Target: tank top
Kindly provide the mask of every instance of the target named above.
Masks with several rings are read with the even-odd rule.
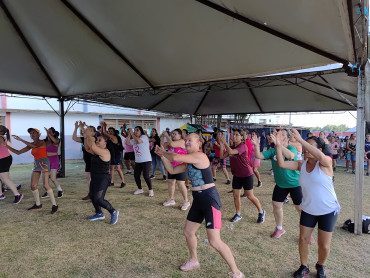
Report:
[[[98,156],[100,155],[92,155],[91,162],[91,174],[105,174],[109,175],[109,173],[110,161],[105,162]]]
[[[356,143],[353,143],[349,142],[348,148],[352,151],[356,151]]]
[[[4,146],[0,145],[0,159],[7,157],[11,155],[8,149]],[[2,136],[1,136],[4,140],[7,144],[7,140]]]
[[[208,168],[203,169],[199,169],[195,167],[195,166],[191,164],[187,164],[187,175],[190,181],[191,181],[192,187],[195,187],[200,186],[206,184],[214,183],[213,178],[211,167],[209,164]]]
[[[31,150],[31,154],[33,155],[35,160],[41,159],[43,158],[47,158],[47,151],[46,147],[40,147],[38,148],[34,148]]]
[[[370,140],[369,142],[365,140],[365,152],[366,152],[370,151]]]
[[[303,197],[301,205],[302,210],[309,214],[317,216],[322,215],[328,214],[334,212],[335,214],[339,212],[340,208],[334,188],[332,178],[324,173],[320,168],[319,163],[321,162],[317,161],[314,169],[309,174],[306,169],[307,160],[302,163],[299,179],[299,183],[302,188],[302,193]]]
[[[186,149],[185,149],[178,147],[174,147],[176,148],[169,147],[167,152],[174,153],[182,155],[187,154],[187,153]],[[172,165],[175,166],[182,164],[184,162],[171,162]]]
[[[50,144],[50,145],[46,147],[47,152],[50,153],[57,153],[58,151],[58,146],[54,145],[55,144]]]

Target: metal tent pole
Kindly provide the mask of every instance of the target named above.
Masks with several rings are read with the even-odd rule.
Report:
[[[60,168],[61,166],[60,171],[61,169],[59,176],[61,177],[65,177],[65,127],[64,120],[65,116],[64,103],[64,99],[62,98],[59,99],[60,120],[60,139],[61,137],[60,144],[61,155]]]
[[[354,218],[355,226],[354,234],[361,235],[362,233],[362,225],[363,203],[363,196],[364,174],[364,156],[365,134],[365,113],[364,109],[365,101],[365,90],[368,91],[370,87],[368,86],[370,82],[370,68],[368,62],[365,67],[365,72],[361,72],[358,78],[358,89],[357,104],[357,108],[356,145],[356,162],[355,185],[355,214]]]

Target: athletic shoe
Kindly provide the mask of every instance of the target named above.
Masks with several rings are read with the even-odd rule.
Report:
[[[355,170],[352,170],[352,174],[355,174]]]
[[[283,234],[285,234],[286,231],[283,229],[281,230],[277,229],[277,228],[276,226],[275,230],[271,235],[271,237],[276,239],[280,238]]]
[[[166,181],[167,179],[166,175],[163,175],[163,180]]]
[[[186,187],[189,192],[190,190],[190,188],[187,184]]]
[[[230,272],[230,274],[229,272],[230,277],[235,278],[245,278],[245,275],[241,272],[238,273],[240,274],[235,274]]]
[[[110,224],[113,225],[117,223],[118,221],[119,212],[118,210],[114,210],[112,214],[111,212],[111,220]]]
[[[155,179],[155,177],[156,176],[152,175],[151,174],[150,179]]]
[[[235,214],[233,217],[233,218],[230,219],[230,222],[237,222],[241,220],[242,218],[243,217],[239,214]]]
[[[58,206],[56,205],[52,205],[51,215],[52,214],[53,214],[58,211]]]
[[[143,189],[137,189],[134,193],[134,195],[143,194],[144,193]]]
[[[186,263],[181,266],[180,265],[180,270],[187,272],[188,271],[194,270],[200,268],[200,265],[198,261],[195,262],[190,259],[186,262]]]
[[[367,171],[366,176],[369,176],[369,172],[368,173]]]
[[[131,171],[127,171],[125,174],[125,175],[132,174],[132,172]]]
[[[186,202],[185,200],[181,208],[181,210],[185,211],[189,208],[190,204],[190,202],[188,201]]]
[[[333,171],[336,171],[336,167],[335,168],[334,166]]]
[[[87,195],[86,196],[81,199],[83,200],[90,200],[90,198],[89,194]]]
[[[7,197],[3,194],[1,195],[0,196],[0,200],[3,200]]]
[[[15,198],[13,202],[13,204],[17,204],[20,203],[20,202],[23,198],[24,197],[21,193],[20,195],[15,196]]]
[[[174,200],[170,199],[163,203],[163,207],[164,206],[168,207],[166,206],[172,206],[176,204]]]
[[[109,187],[110,186],[114,186],[114,183],[110,183]]]
[[[124,182],[122,182],[120,188],[124,188],[126,185]]]
[[[262,186],[262,182],[260,181],[258,181],[257,187],[261,187]]]
[[[39,206],[35,204],[33,206],[27,209],[28,210],[35,210],[42,209],[42,204],[39,205]]]
[[[325,266],[323,265],[319,265],[317,262],[315,266],[315,267],[317,271],[317,276],[315,277],[320,278],[326,278],[327,276],[326,277]]]
[[[149,190],[148,196],[151,197],[155,196],[154,195],[154,191],[153,190]]]
[[[262,213],[258,213],[258,216],[257,223],[263,223],[264,222],[265,214],[266,213],[265,210],[262,210]]]
[[[344,171],[347,173],[349,173],[349,170],[347,169]]]
[[[270,173],[270,175],[274,176],[274,172],[271,168]]]
[[[289,203],[289,199],[287,197],[286,199],[285,197],[284,204],[288,204]]]
[[[22,186],[21,184],[16,184],[17,191],[18,190],[20,190]]]
[[[62,198],[63,196],[63,191],[58,191],[57,199],[58,198]]]
[[[226,185],[232,184],[231,183],[231,181],[229,180],[227,180]]]
[[[298,270],[294,272],[294,278],[302,278],[308,275],[309,275],[309,267],[307,266],[301,265],[299,269]]]
[[[310,243],[313,244],[316,242],[313,236],[311,234]]]
[[[241,196],[243,198],[247,198],[247,196],[244,192]]]
[[[233,193],[233,190],[231,190],[226,193]]]
[[[43,198],[49,198],[49,196],[47,192],[46,192],[40,197]]]
[[[214,183],[216,180],[216,178],[213,178]]]
[[[88,219],[89,221],[104,220],[105,218],[105,217],[104,213],[97,213],[94,215],[89,217]]]

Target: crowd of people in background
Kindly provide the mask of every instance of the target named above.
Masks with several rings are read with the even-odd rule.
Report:
[[[300,217],[300,233],[299,248],[301,267],[294,273],[294,277],[303,277],[309,274],[308,260],[309,244],[316,242],[311,233],[318,222],[318,260],[316,266],[318,277],[326,277],[324,264],[329,255],[333,229],[340,209],[333,186],[335,172],[337,168],[337,160],[346,159],[345,172],[356,172],[356,133],[342,139],[333,132],[327,136],[321,131],[318,137],[309,132],[305,141],[297,130],[273,129],[270,134],[246,129],[233,129],[228,139],[224,131],[216,128],[206,140],[201,130],[189,134],[186,129],[165,130],[160,134],[154,127],[148,133],[140,126],[130,127],[123,125],[119,131],[103,122],[96,128],[78,120],[75,124],[72,139],[82,145],[83,159],[85,163],[85,174],[88,191],[82,200],[91,200],[96,213],[87,219],[93,221],[105,219],[103,208],[111,214],[111,224],[117,223],[119,212],[105,198],[108,187],[115,186],[114,175],[116,171],[120,179],[119,188],[125,188],[125,175],[133,174],[137,188],[133,195],[144,194],[141,176],[147,185],[149,197],[154,197],[153,181],[157,178],[155,172],[158,168],[163,180],[167,181],[168,198],[162,205],[167,207],[176,205],[175,198],[176,185],[183,199],[181,210],[189,210],[184,232],[190,255],[190,259],[179,268],[184,271],[196,270],[200,266],[197,258],[195,233],[205,218],[209,242],[221,255],[230,267],[233,277],[244,277],[237,267],[230,249],[220,238],[221,220],[221,201],[215,186],[217,172],[221,171],[226,180],[226,185],[231,185],[229,193],[233,193],[235,214],[229,221],[234,222],[242,221],[241,197],[248,198],[258,211],[256,223],[263,224],[266,213],[254,191],[254,187],[261,187],[263,183],[258,169],[262,160],[270,160],[275,182],[275,186],[272,193],[272,207],[276,225],[270,237],[277,239],[287,232],[283,227],[283,207],[290,197]],[[11,190],[14,196],[14,204],[20,203],[23,198],[16,185],[10,178],[9,173],[12,162],[11,152],[20,155],[30,150],[35,159],[31,177],[31,190],[35,203],[27,210],[38,210],[42,208],[38,185],[41,176],[45,192],[41,198],[49,198],[52,204],[51,213],[55,214],[59,210],[49,178],[57,189],[56,198],[62,198],[65,193],[57,179],[59,164],[58,148],[60,143],[59,134],[53,127],[45,128],[46,138],[41,140],[41,132],[35,128],[28,128],[31,142],[14,135],[14,139],[21,142],[26,146],[19,150],[12,147],[9,130],[0,124],[0,178],[3,184],[0,188],[0,200],[6,199],[1,189],[6,188]],[[370,150],[370,134],[366,134],[364,150],[367,163],[366,176],[369,176]],[[227,169],[227,158],[230,164],[232,180]],[[192,204],[188,194],[188,190],[192,191]],[[125,165],[127,173],[122,173]]]

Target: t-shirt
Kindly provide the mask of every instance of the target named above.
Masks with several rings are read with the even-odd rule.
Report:
[[[145,135],[141,135],[140,138],[143,142],[142,143],[138,143],[133,139],[130,140],[130,142],[133,146],[133,148],[135,156],[135,162],[140,163],[151,161],[153,161],[152,160],[149,148],[149,140],[147,136]]]
[[[366,152],[370,151],[370,142],[369,142],[365,140],[365,152]]]
[[[245,143],[247,147],[248,151],[248,160],[250,161],[252,150],[252,143],[250,139],[247,139]]]
[[[333,155],[334,155],[338,154],[338,150],[337,149],[335,150],[332,148],[339,148],[339,146],[338,142],[330,143],[329,141],[329,144],[328,144],[330,148],[332,156]]]
[[[220,144],[218,140],[214,140],[216,141],[213,143],[214,153],[215,151],[215,157],[219,158],[220,156],[220,149],[216,144],[216,142],[219,146]]]
[[[235,155],[230,155],[230,165],[232,174],[238,177],[247,177],[253,175],[253,170],[250,164],[250,162],[248,158],[248,149],[246,145],[242,143],[235,147],[234,146],[230,147],[237,150],[239,154]]]
[[[123,139],[124,144],[125,152],[126,153],[135,151],[133,149],[133,146],[131,145],[126,144],[126,137],[124,141]]]
[[[291,188],[300,186],[298,181],[299,177],[299,171],[297,170],[289,170],[281,168],[277,165],[276,153],[276,149],[275,148],[271,148],[261,153],[265,159],[271,159],[273,171],[274,171],[274,175],[275,181],[278,186],[282,188]],[[294,153],[295,156],[293,160],[297,160],[297,152],[296,148],[288,144],[287,149]]]
[[[154,155],[155,153],[156,146],[160,146],[160,137],[157,135],[156,134],[153,138],[151,135],[150,139],[155,139],[155,142],[150,142],[150,149],[151,155]]]

